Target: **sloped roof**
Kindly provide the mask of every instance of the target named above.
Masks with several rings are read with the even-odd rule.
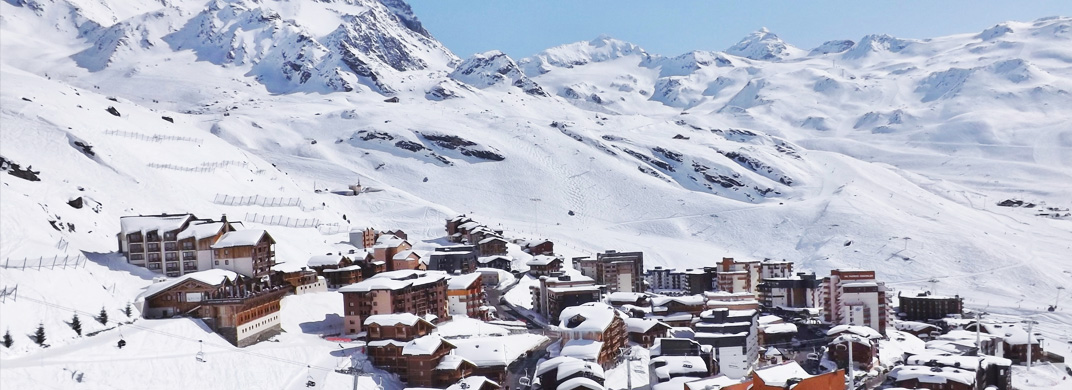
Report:
[[[806,379],[813,376],[809,374],[795,361],[790,362],[758,369],[754,371],[755,375],[761,378],[766,385],[776,387],[785,387],[787,381],[794,378]]]
[[[889,373],[894,377],[896,382],[898,382],[915,379],[922,383],[944,384],[951,381],[969,385],[975,384],[976,374],[974,371],[945,367],[910,366],[899,366]]]
[[[855,334],[870,339],[880,339],[884,337],[877,331],[867,326],[845,325],[838,325],[827,331],[827,335],[831,336],[845,332]]]
[[[226,233],[215,243],[210,247],[215,248],[224,248],[244,246],[255,246],[261,239],[261,238],[268,235],[266,231],[261,229],[250,229],[246,230],[239,230]],[[271,240],[270,236],[267,237]]]
[[[383,314],[371,315],[366,318],[363,323],[365,325],[377,324],[383,326],[393,326],[397,324],[402,324],[408,326],[412,326],[423,319],[411,313],[396,313],[394,314]]]
[[[620,315],[618,310],[602,302],[590,302],[577,306],[573,306],[563,309],[559,317],[561,320],[559,326],[571,330],[590,332],[601,332],[607,329],[612,323],[615,317]],[[580,323],[575,321],[580,319]]]
[[[483,275],[479,272],[474,272],[466,274],[458,275],[453,275],[449,277],[448,284],[448,289],[451,290],[467,289],[471,285],[476,282]]]
[[[156,283],[151,285],[142,293],[135,300],[142,300],[181,283],[187,280],[195,280],[213,286],[217,286],[223,283],[225,279],[235,280],[239,275],[232,271],[221,269],[210,269],[208,270],[191,273],[163,282]]]
[[[630,317],[625,319],[625,322],[629,333],[646,333],[654,327],[661,324],[669,330],[670,326],[657,320],[645,318],[634,318]]]
[[[224,226],[224,222],[204,222],[202,223],[191,223],[188,227],[177,234],[177,239],[181,240],[192,237],[196,240],[198,240],[214,236],[222,230]]]
[[[660,356],[651,359],[651,364],[660,363],[666,363],[654,369],[655,376],[661,380],[667,380],[674,376],[682,376],[691,374],[697,376],[706,376],[707,370],[706,363],[702,357],[698,356]]]
[[[136,232],[147,232],[156,230],[162,233],[179,229],[187,221],[195,217],[191,214],[181,214],[178,215],[140,216],[124,216],[120,218],[121,230],[122,234],[130,234]]]
[[[311,267],[331,265],[337,265],[342,259],[345,255],[338,254],[334,255],[314,255],[308,260],[307,265]]]
[[[584,360],[595,361],[597,360],[604,343],[599,341],[583,339],[574,339],[566,342],[563,346],[559,355],[573,357]]]
[[[453,344],[447,342],[437,335],[430,335],[411,340],[403,349],[402,355],[428,355],[433,353],[439,349],[441,345],[445,344],[450,348],[454,348]]]

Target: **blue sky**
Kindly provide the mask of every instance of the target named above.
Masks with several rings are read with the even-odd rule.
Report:
[[[1025,1],[953,0],[909,1],[724,1],[546,0],[464,0],[408,0],[415,13],[433,35],[459,56],[464,58],[479,52],[498,48],[515,58],[525,57],[552,46],[594,38],[602,33],[637,44],[651,53],[674,56],[692,50],[724,50],[760,27],[766,27],[791,44],[809,50],[827,40],[842,39],[856,40],[869,33],[884,33],[904,38],[924,38],[979,31],[1006,20],[1029,21],[1045,16],[1072,16],[1072,0]]]

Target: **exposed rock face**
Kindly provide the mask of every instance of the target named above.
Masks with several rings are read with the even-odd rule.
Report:
[[[505,84],[520,88],[526,93],[536,96],[549,96],[539,85],[525,75],[514,60],[500,51],[495,50],[474,55],[459,64],[449,77],[460,82],[482,89]]]

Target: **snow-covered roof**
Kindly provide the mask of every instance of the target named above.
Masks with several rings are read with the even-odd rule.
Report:
[[[845,325],[838,325],[827,331],[827,335],[831,336],[847,332],[851,333],[871,339],[880,339],[884,337],[877,331],[867,326]]]
[[[178,233],[176,237],[179,240],[187,239],[192,237],[196,240],[200,240],[206,238],[214,236],[220,232],[224,226],[224,222],[205,222],[203,223],[192,223],[185,229]]]
[[[685,386],[687,390],[702,390],[710,388],[712,389],[716,389],[740,383],[740,380],[733,379],[723,375],[699,380],[686,383]]]
[[[563,260],[554,256],[540,255],[536,255],[530,260],[526,262],[526,265],[531,266],[544,266],[548,265],[557,260],[561,262]]]
[[[394,340],[392,339],[386,339],[382,340],[377,340],[368,342],[367,345],[371,347],[380,347],[388,345],[393,345],[397,347],[403,348],[409,343],[407,342]]]
[[[988,366],[991,364],[1006,365],[1012,365],[1011,360],[999,357],[986,355],[980,356],[970,356],[958,355],[946,352],[941,352],[931,349],[927,349],[922,353],[911,356],[905,359],[905,365],[932,365],[932,363],[943,366],[975,371],[980,366]]]
[[[338,254],[334,255],[329,254],[325,255],[315,255],[310,258],[307,263],[308,267],[312,267],[334,265],[338,265],[339,263],[345,255]]]
[[[123,235],[139,232],[147,232],[156,230],[162,233],[179,229],[184,223],[195,217],[190,214],[180,214],[182,215],[158,216],[125,216],[120,218],[121,227],[121,231]]]
[[[672,378],[665,382],[657,383],[651,386],[651,390],[682,390],[687,383],[693,382],[701,378],[698,376],[682,376],[678,377]]]
[[[457,370],[462,364],[467,362],[470,364],[475,366],[475,364],[461,356],[454,354],[450,354],[443,357],[435,368],[437,370]]]
[[[454,275],[450,276],[447,285],[448,290],[462,290],[467,289],[479,280],[482,275],[479,271],[460,275]]]
[[[481,388],[484,384],[489,384],[494,388],[502,388],[498,383],[483,376],[469,376],[460,380],[456,383],[446,388],[446,390],[475,390]]]
[[[374,243],[373,248],[385,248],[396,247],[400,246],[404,243],[408,243],[406,241],[394,235],[389,234],[385,234],[378,237],[375,244]]]
[[[581,360],[573,357],[565,356],[559,356],[543,361],[538,364],[534,376],[539,376],[544,374],[552,369],[556,368],[562,364],[573,361],[579,361],[584,362]]]
[[[653,373],[660,380],[667,380],[673,376],[678,376],[692,374],[699,377],[706,376],[707,371],[707,367],[703,358],[699,356],[660,356],[651,359],[651,365],[658,363],[665,363],[654,369]]]
[[[489,243],[495,241],[500,241],[504,243],[508,242],[504,239],[500,237],[488,237],[479,241],[478,244],[484,244]]]
[[[578,358],[583,360],[596,361],[603,346],[603,342],[593,340],[581,339],[574,339],[566,342],[561,349],[560,355]]]
[[[507,353],[507,348],[504,342],[497,337],[487,337],[489,338],[465,339],[461,339],[454,342],[456,346],[454,353],[471,361],[479,367],[502,366],[507,366],[510,362]]]
[[[645,318],[630,318],[625,318],[625,321],[628,332],[633,333],[646,333],[654,327],[660,324],[669,328],[669,326],[657,320]]]
[[[762,379],[764,383],[768,386],[781,388],[785,386],[787,381],[794,378],[804,379],[812,377],[795,361],[790,362],[758,369],[755,370],[755,375]]]
[[[1024,324],[1007,322],[998,323],[994,322],[989,322],[983,321],[982,325],[985,332],[1001,338],[1010,345],[1022,345],[1030,343],[1035,344],[1039,343],[1038,339],[1033,335],[1028,335]]]
[[[676,302],[683,305],[690,306],[701,306],[705,304],[706,300],[703,295],[691,295],[687,296],[660,296],[652,297],[652,306],[665,306],[672,302]]]
[[[771,324],[779,323],[783,323],[785,321],[781,317],[774,315],[762,315],[758,317],[757,321],[760,326]]]
[[[448,277],[445,272],[437,271],[399,270],[379,273],[368,279],[338,289],[338,291],[343,293],[350,292],[367,292],[373,290],[396,290],[411,286],[416,286],[440,281]]]
[[[215,243],[210,247],[215,248],[226,248],[242,246],[255,246],[261,239],[261,238],[267,235],[267,231],[260,229],[250,229],[246,230],[237,230],[226,233]]]
[[[420,258],[420,257],[415,251],[411,250],[404,250],[406,251],[401,251],[397,253],[393,256],[393,260],[407,260],[410,255],[414,255]]]
[[[323,272],[327,273],[332,272],[345,272],[358,270],[362,270],[362,269],[361,265],[357,264],[353,265],[334,269],[325,269]]]
[[[428,335],[413,340],[406,344],[402,353],[404,355],[428,355],[433,353],[440,348],[441,345],[445,344],[449,347],[453,347],[453,344],[447,342],[437,335]]]
[[[943,384],[951,381],[969,385],[975,384],[976,375],[974,371],[962,369],[945,367],[909,366],[900,366],[891,371],[889,375],[895,378],[896,382],[916,379],[921,383],[926,383]]]
[[[142,293],[135,300],[142,300],[150,297],[162,291],[177,285],[187,280],[193,279],[209,285],[217,286],[223,283],[225,279],[235,280],[239,275],[232,271],[221,269],[210,269],[208,270],[191,273],[162,282],[159,282],[151,285]]]
[[[627,302],[635,302],[641,299],[648,297],[648,294],[636,292],[613,292],[607,295],[607,301]]]
[[[486,264],[492,261],[500,259],[513,262],[513,258],[511,256],[503,255],[495,255],[493,256],[483,256],[477,258],[477,262],[481,264]]]
[[[827,344],[829,345],[840,344],[850,342],[865,345],[869,347],[873,345],[871,340],[859,335],[854,334],[850,333],[844,333],[835,338]]]
[[[601,366],[592,362],[585,361],[567,356],[565,356],[566,360],[562,361],[557,365],[558,369],[556,376],[557,379],[560,380],[572,375],[582,372],[590,373],[592,375],[601,378],[605,378],[605,372]]]
[[[562,310],[560,316],[561,320],[559,326],[571,330],[587,332],[603,332],[611,325],[615,317],[621,314],[618,310],[602,302],[591,302],[580,305],[568,307]]]
[[[468,230],[470,230],[479,226],[481,225],[478,222],[474,221],[469,221],[458,226],[459,229]]]
[[[397,313],[393,314],[383,314],[371,315],[366,318],[363,323],[365,325],[377,324],[383,326],[393,326],[398,324],[402,324],[408,326],[412,326],[422,319],[421,318],[411,313]]]
[[[937,326],[921,322],[911,321],[895,321],[894,324],[895,329],[900,330],[917,332],[922,331],[928,329],[933,329],[937,330],[939,328]]]
[[[788,333],[793,334],[797,333],[798,329],[796,325],[791,323],[783,323],[779,324],[772,324],[761,327],[762,332],[766,334],[784,334]]]
[[[841,288],[855,288],[872,287],[876,287],[878,286],[877,282],[851,282],[849,283],[840,283],[839,286]]]
[[[596,390],[601,390],[605,388],[593,380],[585,377],[577,377],[561,383],[558,385],[557,390],[572,390],[580,388],[586,388]]]
[[[454,315],[450,321],[437,324],[435,333],[443,337],[449,339],[454,338],[465,337],[505,336],[509,334],[508,330],[502,326],[485,322],[464,316]]]

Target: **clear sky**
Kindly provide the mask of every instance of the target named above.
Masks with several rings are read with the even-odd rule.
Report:
[[[826,41],[837,39],[857,40],[867,34],[884,33],[903,38],[925,38],[979,31],[1006,20],[1029,21],[1046,16],[1072,16],[1072,0],[1021,1],[1017,0],[993,1],[989,0],[837,1],[830,0],[806,1],[648,0],[409,0],[414,12],[432,34],[463,59],[477,52],[498,49],[515,58],[526,57],[551,46],[592,39],[603,33],[639,45],[650,53],[672,56],[695,50],[724,50],[760,27],[766,27],[790,44],[805,49],[811,49]]]

